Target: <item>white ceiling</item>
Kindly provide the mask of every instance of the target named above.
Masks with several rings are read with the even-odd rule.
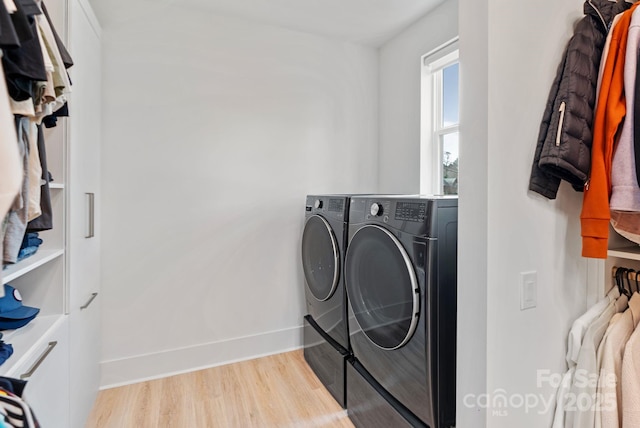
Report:
[[[222,15],[240,18],[330,37],[351,42],[374,46],[378,46],[395,35],[445,0],[90,0],[103,26],[107,27],[136,16],[142,17],[147,16],[150,8],[158,8],[170,6],[187,7]]]

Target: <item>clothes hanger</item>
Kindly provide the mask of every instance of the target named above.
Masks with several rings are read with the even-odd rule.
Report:
[[[635,280],[636,288],[636,292],[640,293],[640,285],[638,277],[640,275],[640,271],[636,271],[635,274]]]
[[[631,286],[631,278],[632,274],[637,274],[637,272],[633,269],[627,269],[627,270],[624,275],[625,279],[626,279],[629,295],[630,296],[631,296],[635,293],[634,292]]]
[[[630,293],[625,289],[624,284],[623,275],[628,271],[627,269],[622,267],[618,267],[615,273],[615,276],[616,284],[619,290],[621,295],[625,295],[628,299],[629,298],[631,297],[631,293]]]

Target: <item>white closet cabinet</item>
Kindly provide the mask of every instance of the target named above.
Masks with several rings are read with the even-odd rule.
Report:
[[[69,104],[70,118],[59,119],[57,127],[45,130],[48,165],[54,179],[51,190],[54,225],[52,230],[39,233],[44,242],[36,254],[2,271],[2,280],[18,289],[22,295],[24,304],[40,308],[40,313],[29,325],[17,330],[4,332],[4,340],[14,346],[14,353],[0,368],[0,375],[28,379],[24,396],[32,407],[43,426],[50,428],[80,428],[84,426],[98,392],[100,340],[100,241],[99,219],[96,215],[99,208],[101,71],[100,27],[87,0],[44,0],[56,28],[71,54],[75,64],[69,71],[73,85]]]
[[[100,234],[98,212],[100,192],[101,82],[101,37],[99,24],[86,0],[68,0],[69,38],[69,49],[75,64],[70,70],[73,87],[70,104],[69,161],[70,183],[69,187],[70,211],[68,230],[70,345],[70,360],[71,428],[83,427],[97,395],[99,383],[100,331]]]
[[[27,370],[34,371],[28,382],[24,397],[33,409],[42,426],[49,427],[69,427],[69,391],[67,387],[69,381],[68,336],[67,316],[59,321],[59,328],[55,330],[49,335],[45,335],[37,348],[39,356]]]
[[[69,321],[67,313],[68,290],[67,271],[67,252],[68,192],[66,119],[61,119],[57,127],[45,130],[48,167],[55,181],[51,185],[51,194],[53,221],[53,230],[39,233],[44,242],[36,254],[4,270],[2,274],[2,283],[8,283],[20,291],[25,305],[41,308],[39,315],[25,327],[12,331],[5,331],[3,339],[13,346],[14,353],[0,368],[0,375],[29,380],[24,395],[40,420],[42,425],[53,428],[69,428],[70,419],[69,372],[70,368],[69,351]],[[63,37],[65,33],[66,5],[60,0],[46,1],[53,22]]]

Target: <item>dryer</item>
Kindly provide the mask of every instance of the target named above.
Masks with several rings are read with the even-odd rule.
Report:
[[[328,390],[341,405],[345,407],[345,369],[350,347],[347,319],[346,295],[343,278],[343,267],[350,197],[346,195],[308,195],[306,199],[305,212],[305,222],[302,238],[302,264],[305,281],[305,293],[307,314],[304,318],[304,355],[307,362]]]
[[[356,426],[372,426],[369,421],[388,419],[388,409],[357,401],[357,397],[364,396],[362,379],[366,380],[409,425],[442,428],[455,426],[455,409],[457,238],[457,197],[419,196],[368,196],[351,198],[348,232],[348,247],[345,258],[345,279],[350,311],[350,342],[355,360],[354,370],[350,369],[347,386],[348,412]]]

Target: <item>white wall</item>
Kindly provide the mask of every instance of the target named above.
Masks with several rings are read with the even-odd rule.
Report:
[[[379,91],[380,97],[379,120],[380,144],[379,149],[380,191],[384,193],[420,193],[420,126],[421,56],[427,53],[458,35],[458,0],[447,0],[401,33],[380,47],[380,74]]]
[[[488,1],[460,0],[459,18],[460,40],[460,118],[459,207],[458,278],[457,379],[456,426],[462,428],[485,428],[486,410],[479,406],[465,406],[464,398],[468,396],[479,397],[487,391],[487,273],[488,266],[487,245],[489,232],[488,211],[488,159],[490,155],[488,128],[488,81],[489,77],[488,38]]]
[[[377,51],[320,37],[179,8],[165,8],[146,16],[105,27],[104,35],[103,220],[103,385],[111,385],[299,347],[304,301],[298,250],[307,192],[375,192],[377,184]]]
[[[486,426],[493,428],[550,426],[554,409],[545,410],[541,400],[550,401],[555,391],[549,383],[537,384],[538,370],[545,370],[557,373],[563,372],[566,337],[572,321],[586,309],[588,292],[586,261],[580,257],[581,246],[579,222],[581,195],[563,184],[557,200],[550,201],[527,192],[529,175],[540,121],[548,92],[564,47],[570,36],[575,20],[581,16],[581,4],[545,0],[520,4],[517,8],[505,0],[486,0],[482,2],[461,0],[461,48],[462,106],[469,97],[483,96],[481,90],[468,91],[472,86],[480,84],[487,88],[484,103],[474,99],[472,108],[463,107],[461,135],[461,192],[460,245],[462,254],[467,251],[466,257],[461,257],[460,292],[463,296],[475,286],[474,276],[481,288],[485,286],[484,271],[476,272],[468,250],[475,248],[483,259],[482,249],[486,247],[486,390],[490,398],[503,393],[513,401],[505,408],[490,408],[475,421],[469,417],[475,409],[461,409],[464,421],[458,425],[462,428]],[[519,273],[532,270],[538,273],[538,303],[535,309],[520,311]],[[461,330],[475,325],[485,309],[474,309],[468,300],[461,316]],[[528,410],[518,406],[518,398],[537,395],[539,403]],[[462,353],[459,364],[470,366],[475,358],[474,354]],[[472,56],[468,62],[466,55],[472,51],[487,51],[486,59],[482,61]],[[486,124],[474,120],[466,125],[464,121],[478,115],[487,117]],[[471,227],[484,228],[486,220],[487,233],[469,233]],[[472,393],[483,380],[477,379],[470,384]],[[479,206],[464,208],[474,197]],[[472,16],[473,11],[480,12],[480,18]],[[478,361],[481,365],[485,356],[480,354]],[[486,156],[483,150],[477,145],[486,145]]]

